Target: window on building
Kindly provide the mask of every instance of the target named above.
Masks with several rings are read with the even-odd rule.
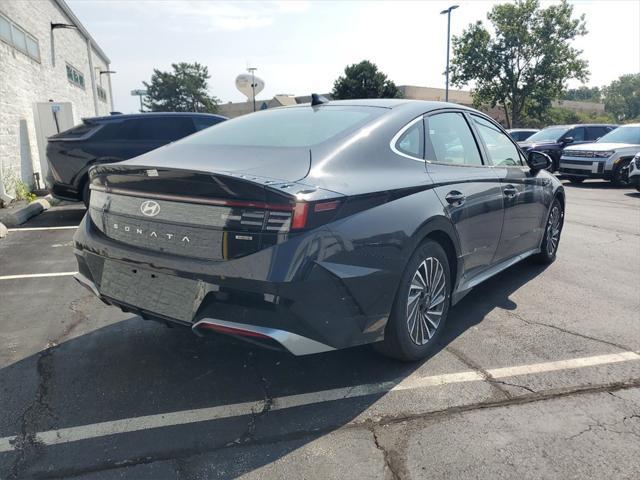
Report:
[[[66,71],[68,80],[75,85],[83,89],[85,88],[85,84],[84,75],[78,70],[74,67],[66,63]]]
[[[102,87],[98,85],[97,88],[97,95],[100,101],[107,103],[107,95],[106,90]]]
[[[0,15],[0,40],[4,41],[18,50],[37,61],[40,61],[40,53],[38,40],[34,37],[2,15]]]
[[[10,24],[8,20],[1,16],[0,17],[0,39],[4,40],[6,42],[11,43],[11,29]]]

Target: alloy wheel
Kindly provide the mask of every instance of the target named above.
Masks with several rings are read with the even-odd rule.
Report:
[[[557,249],[558,246],[561,228],[561,222],[562,218],[560,206],[556,204],[553,207],[549,217],[547,228],[547,244],[546,246],[548,255],[553,255]]]
[[[440,324],[444,310],[447,290],[446,279],[443,266],[437,258],[428,256],[418,267],[411,281],[407,301],[407,326],[410,338],[416,345],[424,345],[432,338]]]

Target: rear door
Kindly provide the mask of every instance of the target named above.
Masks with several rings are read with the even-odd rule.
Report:
[[[500,182],[493,169],[483,160],[479,144],[469,124],[469,119],[461,111],[447,110],[433,113],[425,117],[425,145],[428,173],[435,184],[436,192],[453,224],[458,235],[464,267],[463,282],[490,266],[499,242],[503,219],[503,202]]]
[[[514,143],[502,129],[488,119],[472,114],[471,119],[481,141],[487,157],[492,164],[494,171],[500,179],[502,193],[504,204],[504,220],[499,245],[494,258],[494,264],[538,247],[540,242],[546,213],[545,185],[550,181],[545,174],[532,174],[521,153]]]

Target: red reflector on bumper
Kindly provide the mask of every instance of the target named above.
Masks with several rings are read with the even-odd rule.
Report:
[[[236,328],[213,324],[204,323],[198,327],[215,331],[219,333],[235,335],[249,337],[269,339],[269,337],[260,333]]]

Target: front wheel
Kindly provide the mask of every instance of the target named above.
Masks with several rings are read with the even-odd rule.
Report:
[[[623,161],[614,168],[612,178],[612,183],[616,186],[621,187],[625,187],[629,185],[629,177],[628,177],[630,161]]]
[[[384,355],[403,361],[414,361],[425,358],[433,348],[445,325],[450,305],[451,276],[448,258],[442,247],[434,241],[427,240],[416,249],[405,268],[385,331],[385,339],[373,346]]]
[[[537,254],[532,258],[539,263],[550,264],[555,260],[558,248],[564,220],[564,213],[563,208],[559,200],[555,198],[552,204],[549,215],[541,245],[541,252]]]

